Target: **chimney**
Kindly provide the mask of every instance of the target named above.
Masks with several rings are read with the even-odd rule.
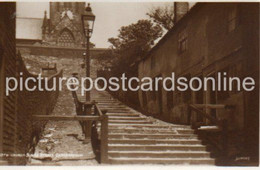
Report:
[[[187,2],[174,2],[174,24],[175,24],[188,12],[189,8],[189,3]]]

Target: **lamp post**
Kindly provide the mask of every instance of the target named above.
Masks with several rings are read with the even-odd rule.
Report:
[[[90,6],[90,3],[88,3],[88,5],[85,10],[83,14],[81,16],[83,29],[84,35],[86,38],[86,54],[85,58],[86,70],[86,76],[89,77],[90,77],[90,52],[89,47],[90,43],[89,41],[93,32],[95,17],[95,16],[92,12],[92,10]],[[90,91],[86,91],[86,101],[89,102],[90,102]],[[86,82],[86,86],[87,88],[89,84],[87,80]]]
[[[93,32],[94,23],[95,19],[95,15],[92,12],[92,10],[89,3],[85,10],[83,14],[81,16],[82,23],[84,35],[86,39],[86,53],[85,57],[86,73],[86,77],[90,77],[90,51],[89,49],[90,43],[89,41]],[[88,143],[90,142],[91,134],[91,129],[92,125],[91,121],[89,121],[85,123],[84,126],[85,139],[83,143]],[[91,109],[92,105],[90,103],[90,91],[86,91],[86,103],[84,106],[85,113],[83,114],[91,114]],[[89,85],[89,83],[87,80],[86,82],[86,87],[90,86]]]

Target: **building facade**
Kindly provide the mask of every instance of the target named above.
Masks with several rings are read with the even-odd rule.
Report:
[[[77,46],[75,47],[80,47],[84,46],[85,42],[85,40],[82,28],[81,14],[84,12],[85,8],[85,3],[83,2],[50,2],[50,16],[49,20],[47,17],[47,13],[45,11],[42,27],[42,43],[47,45],[66,46],[72,47]]]
[[[15,3],[1,2],[0,5],[0,31],[1,35],[0,40],[0,154],[4,153],[9,154],[16,153],[17,148],[16,137],[16,129],[15,125],[16,111],[16,107],[14,106],[16,102],[16,93],[12,91],[12,95],[6,97],[4,91],[5,93],[5,77],[15,76],[16,65],[15,42],[15,17],[13,17],[14,12],[15,14],[16,5]],[[5,161],[2,155],[0,158],[0,165],[7,163]],[[6,105],[5,101],[12,104]]]
[[[38,45],[50,46],[57,47],[75,47],[80,48],[86,46],[85,38],[82,27],[81,15],[85,9],[85,2],[49,2],[49,19],[46,11],[45,11],[42,18],[31,18],[17,17],[16,20],[17,29],[16,30],[16,40],[17,44]],[[90,46],[92,49],[95,45],[90,42]]]
[[[22,54],[27,53],[34,55],[39,55],[63,57],[82,57],[86,49],[86,39],[82,27],[81,15],[85,9],[85,2],[50,2],[49,6],[50,8],[49,19],[47,12],[43,14],[44,18],[26,18],[16,17],[16,47],[20,50]],[[90,42],[90,52],[93,57],[98,55],[103,52],[107,50],[106,48],[95,48],[94,44]]]
[[[28,158],[28,154],[32,154],[35,146],[38,140],[45,123],[33,122],[32,117],[33,114],[40,114],[47,115],[51,113],[57,100],[58,95],[58,91],[54,92],[47,92],[47,90],[40,91],[36,90],[35,91],[19,90],[17,89],[13,91],[8,95],[6,94],[7,82],[6,78],[10,77],[17,78],[21,75],[23,80],[27,79],[28,77],[35,78],[39,75],[29,73],[19,51],[16,51],[16,42],[15,35],[16,23],[15,19],[16,7],[16,2],[0,2],[0,34],[1,32],[0,41],[0,156],[0,165],[26,165]],[[49,78],[47,83],[52,83],[54,77],[58,78],[62,76],[62,71],[54,75],[45,75]]]
[[[215,104],[232,105],[234,110],[228,111],[224,109],[206,109],[206,113],[218,119],[227,118],[230,130],[242,133],[244,145],[242,145],[248,153],[258,155],[259,110],[258,106],[259,100],[258,92],[259,84],[259,19],[259,3],[198,3],[182,18],[175,25],[159,42],[149,53],[146,57],[138,63],[138,75],[140,79],[147,76],[152,78],[159,77],[170,77],[173,71],[177,78],[181,76],[185,77],[189,80],[192,77],[214,77],[217,81],[217,72],[226,72],[228,76],[235,76],[241,78],[249,76],[254,78],[256,85],[254,91],[248,92],[235,90],[226,92],[209,90],[205,91],[194,91],[188,90],[184,92],[176,91],[164,91],[160,85],[157,92],[151,91],[145,92],[140,90],[138,94],[140,103],[142,109],[157,117],[170,122],[185,124],[199,123],[208,124],[209,122],[194,112],[190,110],[189,104],[205,104],[203,105]]]

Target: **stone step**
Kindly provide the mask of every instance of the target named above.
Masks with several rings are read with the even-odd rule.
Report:
[[[106,105],[110,105],[114,106],[112,105],[119,106],[123,105],[124,107],[124,105],[120,103],[115,101],[111,102],[97,101],[98,106]]]
[[[108,99],[103,99],[99,100],[91,99],[97,101],[99,103],[105,103],[116,102],[120,103],[119,102],[118,100]]]
[[[108,146],[108,150],[111,151],[170,151],[168,150],[175,151],[206,151],[206,147],[202,145],[176,145],[178,144],[174,145],[161,144],[159,145],[141,145],[117,144],[109,144]]]
[[[113,135],[114,134],[120,134],[118,133],[123,134],[131,134],[135,135],[136,134],[143,134],[147,135],[158,134],[166,135],[170,135],[179,134],[173,131],[167,132],[154,133],[156,132],[142,131],[133,132],[125,131],[127,132],[123,131],[117,131],[109,130],[109,134]]]
[[[0,165],[8,165],[9,164],[8,161],[2,160],[0,160]]]
[[[116,101],[96,101],[98,105],[98,106],[102,107],[100,106],[126,106],[124,105],[123,105],[120,103]]]
[[[106,110],[107,110],[108,114],[109,112],[112,113],[110,112],[117,113],[131,113],[131,110],[127,109],[114,109],[104,108],[100,108]]]
[[[129,117],[125,116],[124,117],[118,116],[109,116],[109,120],[146,120],[146,118],[142,117],[131,117],[127,116]]]
[[[135,124],[143,124],[141,125],[146,124],[152,124],[154,123],[149,121],[143,120],[110,120],[109,118],[108,123],[121,124],[130,124],[128,125]]]
[[[192,135],[182,134],[131,134],[119,133],[115,133],[113,134],[109,134],[109,139],[115,138],[120,139],[120,138],[127,139],[198,139],[198,136],[193,134]]]
[[[144,157],[149,158],[208,158],[210,157],[210,153],[205,151],[165,151],[167,152],[163,151],[109,151],[108,153],[109,157],[121,157],[136,158],[140,158]]]
[[[92,100],[96,100],[109,99],[114,99],[112,97],[106,96],[96,96],[91,98]]]
[[[172,124],[164,123],[155,119],[142,115],[141,113],[125,105],[121,102],[115,99],[108,93],[95,92],[97,93],[92,97],[98,104],[101,109],[107,110],[108,120],[108,149],[109,163],[114,164],[180,164],[185,165],[190,164],[213,165],[215,161],[207,150],[208,147],[204,146],[201,141],[190,126],[186,125]],[[99,122],[97,126],[101,126]]]
[[[105,95],[102,96],[100,95],[97,96],[96,94],[95,96],[91,96],[92,98],[90,99],[95,100],[108,99],[113,99],[111,96]]]
[[[189,128],[189,126],[174,125],[172,126],[163,125],[151,124],[119,124],[109,123],[109,127],[118,128],[131,128],[146,129],[166,129],[181,128]]]
[[[118,110],[120,109],[107,109],[108,113],[135,113],[129,109],[121,110],[123,109]]]
[[[33,162],[29,164],[26,165],[28,166],[60,166],[61,164],[57,162],[42,162],[38,161],[40,162]]]
[[[136,144],[140,145],[145,144],[176,144],[201,144],[201,141],[196,139],[164,139],[146,139],[109,139],[109,144]]]
[[[220,130],[222,129],[217,126],[200,126],[198,129],[198,131],[203,131],[201,132],[205,131],[210,132],[208,131],[213,132],[217,132],[222,131]]]
[[[149,134],[152,133],[169,134],[194,134],[194,130],[190,129],[165,129],[167,130],[163,129],[148,129],[126,128],[122,129],[116,128],[109,128],[110,133],[111,132],[118,133],[145,133]]]
[[[139,114],[131,113],[117,113],[109,112],[105,115],[111,116],[122,117],[139,117],[140,115]]]
[[[113,105],[118,106],[122,106],[127,107],[127,106],[120,102],[116,101],[109,102],[103,101],[96,101],[99,106],[105,105],[106,106],[115,106]]]
[[[109,158],[109,162],[112,164],[169,164],[190,165],[213,165],[215,164],[215,160],[211,158],[138,158],[120,157],[117,157],[113,158]]]
[[[130,109],[125,107],[119,106],[106,106],[104,105],[102,106],[103,105],[99,106],[101,110],[102,109],[113,110],[128,110]]]

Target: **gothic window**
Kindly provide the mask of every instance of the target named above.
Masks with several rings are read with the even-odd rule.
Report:
[[[57,7],[57,11],[60,11],[60,2],[57,2],[57,6],[55,7]]]
[[[187,42],[188,44],[187,40],[188,42],[188,36],[187,31],[185,28],[183,31],[179,33],[178,42],[178,49],[179,53],[183,53],[183,52],[187,51],[188,46]]]
[[[73,35],[70,30],[69,31],[66,27],[62,32],[61,30],[61,33],[59,37],[58,38],[58,45],[61,46],[74,46],[74,39]]]
[[[238,23],[238,10],[236,5],[235,7],[234,7],[229,11],[228,16],[228,31],[231,32],[237,27]]]
[[[228,98],[229,96],[229,94],[228,89],[225,90],[224,87],[225,82],[224,84],[224,78],[230,77],[229,76],[229,66],[228,66],[219,71],[219,74],[220,72],[222,76],[221,79],[221,84],[220,82],[221,86],[221,90],[219,91],[217,91],[217,96],[218,100],[224,100]],[[223,74],[226,73],[226,75]],[[226,86],[227,87],[227,83]]]
[[[69,2],[64,2],[64,8],[66,9],[71,7],[71,3]]]
[[[189,88],[183,92],[182,93],[182,100],[184,103],[188,103],[191,99],[191,89]],[[191,77],[191,75],[189,74],[185,74],[187,75],[182,76],[186,78],[188,82],[190,81]]]
[[[173,95],[173,91],[167,91],[167,108],[170,109],[174,106],[173,103],[173,97],[174,99]],[[172,82],[171,82],[167,84],[167,88],[170,89],[172,86]]]
[[[152,100],[156,101],[156,89],[155,91],[156,83],[156,79],[155,81],[156,77],[155,78],[154,76],[152,85],[151,98]]]
[[[79,12],[79,4],[80,3],[76,2],[76,10],[74,11]]]
[[[147,99],[146,92],[144,91],[142,91],[142,95],[143,103],[144,108],[147,104]]]
[[[155,56],[152,56],[151,59],[151,69],[154,69],[155,65]]]

